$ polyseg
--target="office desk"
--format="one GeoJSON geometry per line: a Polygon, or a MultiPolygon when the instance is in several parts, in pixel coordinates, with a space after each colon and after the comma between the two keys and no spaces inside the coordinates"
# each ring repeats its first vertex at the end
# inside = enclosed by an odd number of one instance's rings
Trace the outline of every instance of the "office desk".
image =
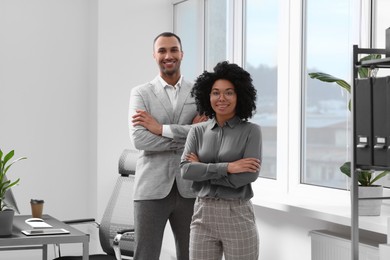
{"type": "Polygon", "coordinates": [[[48,244],[80,243],[82,243],[83,247],[83,260],[89,260],[89,235],[82,232],[54,218],[49,215],[43,215],[42,218],[49,224],[53,226],[53,228],[63,228],[71,232],[69,234],[53,235],[32,236],[28,236],[24,235],[21,231],[23,230],[32,229],[29,225],[25,223],[25,219],[31,218],[31,215],[17,215],[14,217],[13,230],[11,237],[0,238],[0,251],[12,250],[35,249],[42,249],[42,260],[48,260],[47,249],[48,244]]]}

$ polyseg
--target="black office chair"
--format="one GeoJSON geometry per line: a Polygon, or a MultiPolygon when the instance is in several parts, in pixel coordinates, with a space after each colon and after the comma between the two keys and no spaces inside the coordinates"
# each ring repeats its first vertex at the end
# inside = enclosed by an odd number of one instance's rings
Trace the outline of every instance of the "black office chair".
{"type": "MultiPolygon", "coordinates": [[[[132,259],[134,248],[134,230],[133,203],[132,190],[133,192],[135,168],[133,161],[134,162],[138,156],[137,152],[125,149],[120,156],[118,169],[120,175],[118,178],[112,194],[104,213],[100,224],[93,219],[87,219],[63,221],[68,224],[78,224],[90,222],[96,223],[99,229],[99,238],[102,249],[107,254],[102,254],[90,255],[90,260],[121,260],[122,256],[126,256],[126,259],[132,259]]],[[[53,260],[81,260],[83,256],[62,256],[59,247],[58,254],[61,255],[53,260]]]]}

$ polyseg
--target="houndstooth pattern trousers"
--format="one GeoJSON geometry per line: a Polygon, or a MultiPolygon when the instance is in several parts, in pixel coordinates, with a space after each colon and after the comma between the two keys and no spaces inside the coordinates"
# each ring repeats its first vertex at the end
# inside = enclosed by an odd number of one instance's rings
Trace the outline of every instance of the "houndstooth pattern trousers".
{"type": "Polygon", "coordinates": [[[197,198],[194,207],[194,213],[192,218],[190,236],[190,260],[217,260],[222,259],[222,255],[228,260],[257,260],[259,255],[259,238],[254,215],[253,206],[250,200],[246,201],[242,200],[228,200],[213,198],[197,198]]]}

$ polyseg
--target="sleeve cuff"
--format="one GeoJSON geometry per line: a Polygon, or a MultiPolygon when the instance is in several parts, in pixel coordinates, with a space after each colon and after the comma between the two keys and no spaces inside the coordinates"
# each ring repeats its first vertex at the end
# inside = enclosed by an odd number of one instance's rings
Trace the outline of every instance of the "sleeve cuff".
{"type": "Polygon", "coordinates": [[[162,136],[173,139],[173,134],[171,129],[169,125],[163,125],[162,128],[162,136]]]}
{"type": "Polygon", "coordinates": [[[228,163],[216,163],[214,164],[210,164],[209,167],[208,171],[211,173],[215,173],[217,176],[226,177],[227,175],[227,171],[228,163]]]}

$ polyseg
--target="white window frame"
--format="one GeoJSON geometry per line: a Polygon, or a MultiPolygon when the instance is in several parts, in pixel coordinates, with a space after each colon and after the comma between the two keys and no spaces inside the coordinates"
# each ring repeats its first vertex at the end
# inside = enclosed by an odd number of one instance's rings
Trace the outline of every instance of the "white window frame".
{"type": "MultiPolygon", "coordinates": [[[[254,194],[253,203],[263,206],[268,206],[281,209],[288,204],[298,204],[303,208],[307,205],[315,205],[321,209],[321,205],[325,207],[332,205],[343,205],[349,208],[350,202],[350,191],[316,186],[301,183],[301,126],[302,114],[302,94],[301,85],[305,83],[302,78],[302,67],[304,67],[304,54],[302,50],[303,36],[303,13],[305,1],[279,0],[279,4],[283,7],[280,11],[279,20],[280,36],[278,48],[278,97],[277,146],[277,169],[276,180],[265,178],[260,178],[253,184],[254,194]]],[[[229,60],[242,66],[244,62],[245,46],[244,42],[245,32],[244,22],[245,16],[245,0],[229,0],[230,14],[233,19],[228,34],[233,41],[228,53],[229,60]]],[[[368,0],[355,1],[355,5],[351,6],[351,12],[360,13],[360,17],[356,17],[351,26],[354,44],[364,46],[368,39],[361,36],[367,35],[367,24],[361,21],[367,21],[367,16],[368,0]]],[[[352,45],[351,47],[351,63],[352,61],[352,45]]],[[[201,59],[206,60],[200,54],[201,59]]]]}

